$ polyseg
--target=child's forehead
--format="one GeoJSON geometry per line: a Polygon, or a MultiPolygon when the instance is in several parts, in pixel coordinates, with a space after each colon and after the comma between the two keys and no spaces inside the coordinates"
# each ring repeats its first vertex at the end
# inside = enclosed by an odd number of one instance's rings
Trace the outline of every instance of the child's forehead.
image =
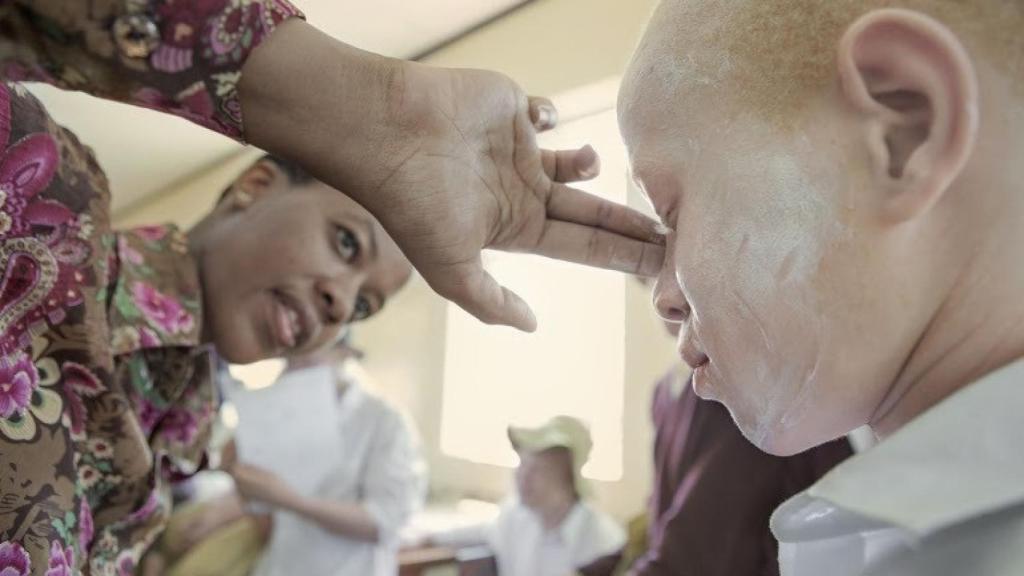
{"type": "Polygon", "coordinates": [[[692,126],[719,116],[729,107],[733,105],[731,73],[727,68],[716,69],[708,73],[702,72],[703,65],[696,54],[679,56],[668,49],[660,53],[653,51],[637,55],[623,81],[620,92],[619,115],[622,132],[631,148],[651,140],[686,141],[693,136],[692,126]]]}

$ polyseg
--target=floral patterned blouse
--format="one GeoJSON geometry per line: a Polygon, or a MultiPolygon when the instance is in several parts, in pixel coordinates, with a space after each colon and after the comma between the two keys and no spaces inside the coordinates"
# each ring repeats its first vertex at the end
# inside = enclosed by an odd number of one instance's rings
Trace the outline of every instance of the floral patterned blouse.
{"type": "Polygon", "coordinates": [[[245,57],[282,21],[299,13],[283,0],[0,0],[0,76],[0,136],[0,576],[131,575],[144,551],[160,533],[170,510],[169,483],[202,467],[214,406],[211,351],[200,345],[201,302],[197,268],[183,234],[172,227],[151,227],[123,233],[110,232],[108,182],[91,151],[51,119],[39,102],[13,81],[39,80],[173,113],[238,139],[243,128],[236,86],[245,57]]]}

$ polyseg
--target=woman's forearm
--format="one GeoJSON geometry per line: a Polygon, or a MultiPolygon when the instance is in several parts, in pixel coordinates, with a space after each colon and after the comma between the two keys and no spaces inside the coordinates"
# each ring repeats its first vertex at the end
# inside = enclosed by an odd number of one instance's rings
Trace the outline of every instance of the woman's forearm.
{"type": "Polygon", "coordinates": [[[312,498],[297,498],[292,502],[287,503],[286,507],[293,512],[319,525],[326,530],[336,535],[350,539],[374,543],[379,541],[380,536],[378,524],[363,505],[351,502],[341,502],[312,498]]]}
{"type": "Polygon", "coordinates": [[[243,68],[239,88],[248,141],[264,150],[287,157],[301,159],[306,168],[356,198],[367,189],[377,187],[386,176],[388,159],[400,156],[410,133],[399,129],[394,107],[403,98],[405,62],[363,51],[332,38],[304,21],[295,19],[285,23],[253,53],[243,68]]]}

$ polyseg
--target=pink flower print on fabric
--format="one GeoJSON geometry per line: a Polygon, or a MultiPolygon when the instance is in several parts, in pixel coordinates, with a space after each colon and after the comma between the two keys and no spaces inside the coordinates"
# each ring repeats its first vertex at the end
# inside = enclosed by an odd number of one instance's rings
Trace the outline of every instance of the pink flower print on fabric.
{"type": "Polygon", "coordinates": [[[154,348],[162,346],[162,342],[160,340],[158,335],[152,330],[146,327],[139,328],[140,344],[142,348],[154,348]]]}
{"type": "Polygon", "coordinates": [[[87,556],[94,537],[94,522],[91,508],[87,499],[83,497],[81,500],[79,514],[79,543],[81,552],[87,556]]]}
{"type": "Polygon", "coordinates": [[[74,556],[73,547],[62,547],[61,542],[54,540],[51,545],[51,549],[48,566],[45,576],[73,576],[74,556]]]}
{"type": "Polygon", "coordinates": [[[195,437],[198,431],[198,420],[195,414],[186,409],[176,407],[169,410],[161,421],[160,426],[161,432],[163,436],[175,442],[186,445],[191,444],[195,437]]]}
{"type": "Polygon", "coordinates": [[[18,542],[5,541],[0,543],[0,576],[28,576],[31,571],[31,558],[18,542]]]}
{"type": "Polygon", "coordinates": [[[166,334],[175,334],[187,332],[194,327],[194,318],[189,312],[185,310],[177,300],[163,294],[151,285],[141,282],[135,282],[132,288],[132,292],[135,304],[151,326],[166,334]]]}
{"type": "Polygon", "coordinates": [[[146,226],[133,229],[132,233],[139,237],[151,242],[155,242],[163,240],[168,235],[168,228],[165,226],[153,225],[151,226],[146,226]]]}
{"type": "Polygon", "coordinates": [[[55,85],[59,83],[56,78],[49,74],[40,67],[34,67],[26,66],[18,62],[8,61],[2,67],[2,77],[8,82],[41,82],[55,85]]]}
{"type": "Polygon", "coordinates": [[[15,441],[30,441],[35,437],[39,424],[53,425],[61,419],[63,403],[60,393],[53,389],[60,380],[60,372],[56,362],[50,357],[40,357],[47,345],[45,339],[39,338],[32,341],[30,361],[24,351],[16,351],[12,356],[0,357],[0,364],[10,370],[19,365],[34,374],[32,388],[28,403],[24,410],[17,410],[5,418],[0,418],[0,442],[4,439],[15,441]]]}
{"type": "Polygon", "coordinates": [[[172,98],[151,87],[142,87],[133,94],[133,100],[139,105],[161,111],[170,111],[177,115],[204,127],[231,137],[237,137],[241,135],[239,130],[217,121],[215,115],[215,105],[205,85],[201,81],[193,85],[172,98]]]}
{"type": "Polygon", "coordinates": [[[70,421],[72,434],[78,436],[85,432],[85,423],[88,418],[88,412],[82,397],[95,397],[106,390],[99,378],[86,366],[73,362],[65,362],[62,368],[62,372],[64,380],[64,387],[70,421]]]}
{"type": "Polygon", "coordinates": [[[242,62],[254,44],[254,40],[258,40],[265,34],[264,15],[264,7],[259,3],[254,2],[246,4],[238,4],[225,10],[217,17],[213,19],[203,39],[205,47],[203,56],[217,65],[242,62]]]}
{"type": "Polygon", "coordinates": [[[164,411],[159,408],[149,400],[143,397],[139,397],[137,401],[139,420],[140,426],[146,436],[150,435],[164,414],[164,411]]]}
{"type": "Polygon", "coordinates": [[[123,259],[128,263],[137,266],[144,264],[145,260],[143,255],[137,250],[132,247],[124,236],[118,236],[118,250],[123,259]]]}
{"type": "Polygon", "coordinates": [[[194,51],[190,48],[182,48],[166,44],[161,44],[150,57],[150,62],[154,69],[164,72],[171,73],[177,73],[192,68],[194,51]]]}
{"type": "Polygon", "coordinates": [[[154,69],[166,72],[175,73],[192,68],[194,64],[195,47],[199,40],[199,36],[206,23],[214,14],[223,9],[224,0],[195,0],[191,2],[162,2],[155,8],[161,20],[163,32],[160,45],[150,58],[150,63],[154,69]]]}
{"type": "Polygon", "coordinates": [[[156,490],[150,492],[148,499],[141,507],[130,514],[124,519],[123,523],[129,525],[144,521],[150,518],[160,505],[160,500],[156,490]]]}
{"type": "MultiPolygon", "coordinates": [[[[70,210],[56,202],[40,201],[29,207],[29,201],[48,186],[56,170],[58,159],[57,147],[51,136],[44,132],[26,136],[6,149],[0,160],[0,197],[4,213],[10,218],[9,229],[4,232],[9,235],[26,235],[33,223],[51,225],[65,221],[73,215],[70,210]]],[[[5,144],[9,135],[9,126],[0,126],[0,136],[5,144]]],[[[7,103],[9,107],[9,94],[4,91],[8,98],[7,103]]]]}
{"type": "Polygon", "coordinates": [[[30,404],[32,393],[36,389],[39,379],[38,372],[34,364],[27,354],[20,352],[13,358],[0,358],[0,418],[7,418],[26,409],[30,404]]]}
{"type": "Polygon", "coordinates": [[[134,576],[135,572],[135,561],[132,555],[131,551],[124,551],[121,555],[118,561],[117,568],[117,576],[134,576]]]}
{"type": "Polygon", "coordinates": [[[55,324],[64,320],[67,308],[81,304],[83,296],[79,287],[88,280],[81,267],[88,259],[89,245],[77,237],[77,217],[72,211],[58,202],[37,197],[52,181],[59,162],[59,155],[56,143],[48,133],[31,134],[8,146],[11,132],[10,88],[3,84],[0,88],[0,144],[5,148],[0,157],[0,280],[0,352],[8,353],[29,344],[29,329],[49,322],[55,324]]]}

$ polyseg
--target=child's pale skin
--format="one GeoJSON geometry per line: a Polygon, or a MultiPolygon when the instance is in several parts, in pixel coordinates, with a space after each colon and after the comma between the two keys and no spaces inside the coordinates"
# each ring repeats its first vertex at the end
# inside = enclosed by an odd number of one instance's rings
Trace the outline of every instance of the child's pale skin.
{"type": "Polygon", "coordinates": [[[834,85],[813,94],[787,128],[727,97],[742,81],[726,67],[712,65],[723,53],[694,43],[700,32],[675,17],[680,2],[671,0],[660,7],[627,74],[620,97],[620,120],[636,178],[671,232],[668,253],[654,297],[661,315],[682,325],[679,353],[697,369],[696,392],[725,403],[748,438],[770,453],[793,454],[869,423],[879,436],[886,436],[957,390],[1024,354],[1024,274],[1019,247],[1024,245],[1024,169],[1018,159],[1024,151],[1024,111],[1019,92],[1006,77],[969,52],[954,34],[932,18],[900,10],[876,11],[851,26],[838,44],[834,85]],[[722,72],[700,83],[672,73],[679,53],[722,72]],[[894,90],[913,91],[926,108],[898,105],[887,96],[894,90]]]}

